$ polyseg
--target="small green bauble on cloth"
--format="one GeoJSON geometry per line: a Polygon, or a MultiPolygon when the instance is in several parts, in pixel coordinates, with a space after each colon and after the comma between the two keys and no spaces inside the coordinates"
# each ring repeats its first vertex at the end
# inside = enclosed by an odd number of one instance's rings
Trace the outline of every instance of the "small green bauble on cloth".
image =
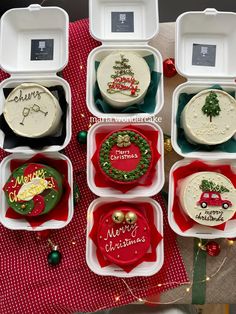
{"type": "Polygon", "coordinates": [[[52,250],[48,255],[47,260],[48,258],[48,263],[53,266],[54,266],[58,265],[61,261],[62,257],[62,254],[56,249],[52,250]]]}
{"type": "Polygon", "coordinates": [[[79,144],[86,144],[87,142],[87,136],[88,132],[83,130],[84,131],[80,131],[77,135],[77,140],[79,144]]]}

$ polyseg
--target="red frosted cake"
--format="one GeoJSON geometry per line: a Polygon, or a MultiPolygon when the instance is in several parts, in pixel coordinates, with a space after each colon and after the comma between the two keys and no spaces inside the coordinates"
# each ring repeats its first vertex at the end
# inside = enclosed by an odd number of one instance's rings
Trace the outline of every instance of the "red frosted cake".
{"type": "Polygon", "coordinates": [[[119,266],[131,265],[140,261],[147,252],[150,246],[151,236],[150,228],[146,217],[141,212],[130,206],[122,205],[108,212],[103,216],[101,218],[99,222],[97,236],[98,247],[106,259],[119,266]]]}
{"type": "Polygon", "coordinates": [[[117,183],[126,184],[131,184],[135,182],[144,176],[148,174],[152,166],[153,160],[153,155],[151,146],[147,138],[139,132],[135,130],[129,129],[122,129],[122,130],[110,133],[102,142],[98,151],[99,156],[99,165],[102,172],[107,179],[117,183]]]}
{"type": "Polygon", "coordinates": [[[48,213],[50,211],[57,205],[61,198],[63,190],[62,185],[62,181],[63,179],[60,173],[56,170],[46,165],[34,163],[28,163],[30,164],[25,164],[13,171],[3,189],[5,193],[9,207],[19,214],[29,216],[37,216],[48,213]]]}

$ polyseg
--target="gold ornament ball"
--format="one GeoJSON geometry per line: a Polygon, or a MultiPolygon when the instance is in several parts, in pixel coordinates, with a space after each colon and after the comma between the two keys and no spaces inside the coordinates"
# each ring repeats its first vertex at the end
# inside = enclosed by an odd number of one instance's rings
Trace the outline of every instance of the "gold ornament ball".
{"type": "Polygon", "coordinates": [[[128,224],[135,224],[137,220],[137,215],[133,212],[129,212],[125,215],[125,219],[128,224]]]}
{"type": "Polygon", "coordinates": [[[166,140],[165,138],[164,147],[166,152],[172,152],[173,148],[172,147],[171,140],[172,139],[168,138],[166,140]]]}
{"type": "Polygon", "coordinates": [[[112,218],[113,222],[114,222],[118,224],[122,223],[124,219],[124,213],[121,211],[116,211],[112,214],[112,218]]]}

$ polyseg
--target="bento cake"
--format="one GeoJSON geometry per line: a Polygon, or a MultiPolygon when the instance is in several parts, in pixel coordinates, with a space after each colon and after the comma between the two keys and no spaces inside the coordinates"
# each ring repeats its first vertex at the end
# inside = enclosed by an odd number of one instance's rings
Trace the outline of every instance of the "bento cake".
{"type": "Polygon", "coordinates": [[[34,163],[28,163],[30,164],[25,164],[13,171],[3,189],[9,206],[11,208],[19,214],[29,216],[37,216],[48,213],[57,205],[61,198],[63,192],[62,177],[58,171],[46,165],[34,163]]]}
{"type": "Polygon", "coordinates": [[[101,170],[107,179],[117,183],[126,184],[131,184],[135,182],[144,176],[148,174],[151,168],[153,159],[153,154],[151,146],[148,140],[144,135],[139,132],[135,130],[129,129],[123,129],[110,133],[102,142],[98,151],[99,157],[98,155],[99,165],[101,170]]]}
{"type": "Polygon", "coordinates": [[[97,81],[101,94],[106,102],[112,106],[118,108],[123,108],[135,104],[139,104],[144,99],[151,81],[150,69],[146,61],[138,54],[131,52],[124,52],[114,52],[105,57],[100,64],[97,71],[97,81]]]}
{"type": "Polygon", "coordinates": [[[131,265],[140,261],[147,252],[150,246],[151,238],[151,234],[148,222],[145,215],[131,206],[121,205],[108,212],[100,218],[97,236],[98,246],[105,258],[118,266],[131,265]]]}
{"type": "Polygon", "coordinates": [[[215,145],[226,142],[236,134],[236,100],[227,93],[221,90],[211,89],[209,90],[204,90],[193,97],[185,107],[181,116],[181,122],[187,139],[191,142],[196,144],[215,145]]]}
{"type": "Polygon", "coordinates": [[[62,111],[57,99],[47,88],[38,84],[30,83],[23,83],[15,88],[8,96],[5,102],[3,111],[4,117],[8,125],[15,134],[29,138],[40,138],[55,134],[58,130],[62,115],[62,111]]]}
{"type": "Polygon", "coordinates": [[[232,218],[236,211],[236,196],[235,189],[230,179],[219,173],[215,172],[197,172],[183,179],[179,184],[179,197],[181,206],[185,213],[196,222],[202,225],[209,226],[215,226],[223,224],[232,218]]]}

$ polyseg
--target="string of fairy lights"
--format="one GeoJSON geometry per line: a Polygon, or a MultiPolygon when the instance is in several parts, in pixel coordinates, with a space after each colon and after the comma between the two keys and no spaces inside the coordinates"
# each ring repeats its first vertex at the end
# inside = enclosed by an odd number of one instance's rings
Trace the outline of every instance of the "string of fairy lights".
{"type": "MultiPolygon", "coordinates": [[[[193,280],[181,283],[174,281],[167,282],[163,283],[159,283],[155,285],[144,288],[131,288],[125,280],[126,279],[122,279],[122,281],[125,286],[127,290],[121,294],[114,297],[115,303],[120,302],[121,298],[125,296],[129,293],[138,302],[153,305],[165,305],[174,304],[183,300],[184,300],[187,295],[191,292],[193,285],[193,280]],[[171,285],[176,285],[184,286],[185,288],[183,295],[173,300],[166,302],[157,302],[146,299],[139,296],[138,293],[151,290],[151,289],[167,287],[171,285]]],[[[207,283],[213,279],[222,269],[225,264],[229,258],[231,249],[235,242],[234,240],[226,240],[227,247],[226,249],[226,253],[217,269],[212,272],[211,274],[207,274],[204,278],[200,280],[195,282],[195,284],[200,284],[205,282],[207,283]]],[[[190,273],[192,279],[194,273],[195,267],[198,261],[199,254],[203,249],[205,252],[205,245],[203,245],[202,240],[199,240],[198,246],[198,250],[195,257],[192,270],[190,273]]],[[[103,309],[98,309],[99,311],[103,309]]]]}

